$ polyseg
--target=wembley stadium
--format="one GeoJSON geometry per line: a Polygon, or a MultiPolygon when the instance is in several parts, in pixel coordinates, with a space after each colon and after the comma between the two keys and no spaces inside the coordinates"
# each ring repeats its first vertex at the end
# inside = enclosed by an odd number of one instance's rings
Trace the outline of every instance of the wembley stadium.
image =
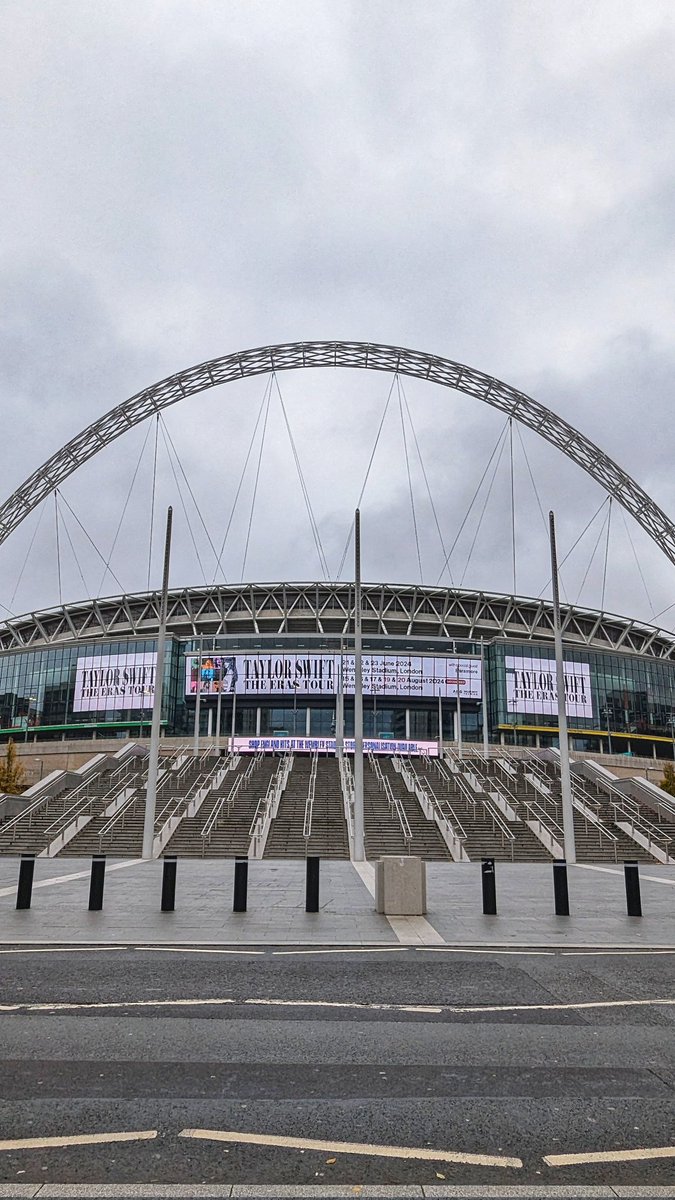
{"type": "MultiPolygon", "coordinates": [[[[362,587],[364,670],[364,735],[383,740],[438,742],[440,698],[443,740],[547,748],[557,743],[557,700],[553,678],[553,619],[551,602],[452,589],[368,584],[362,587]]],[[[199,734],[204,738],[276,739],[334,739],[340,667],[344,668],[345,734],[354,735],[349,668],[354,606],[353,584],[304,583],[180,589],[169,593],[162,727],[167,738],[194,736],[198,686],[196,665],[201,655],[199,734]]],[[[148,736],[156,663],[160,594],[149,593],[86,601],[31,614],[0,624],[0,732],[5,739],[18,731],[31,741],[148,736]]],[[[672,723],[675,676],[675,641],[663,632],[630,619],[562,606],[571,744],[576,751],[672,757],[672,723]]]]}
{"type": "MultiPolygon", "coordinates": [[[[563,846],[554,606],[550,600],[454,587],[359,583],[362,721],[357,714],[354,640],[357,594],[353,581],[323,582],[239,583],[150,590],[69,602],[0,622],[0,739],[17,741],[31,784],[26,794],[3,800],[0,853],[34,848],[38,853],[139,852],[148,771],[147,750],[154,714],[162,753],[154,852],[353,855],[353,739],[362,738],[366,762],[366,851],[370,857],[388,850],[457,860],[486,853],[507,858],[561,856],[563,846]]],[[[577,837],[590,858],[617,858],[625,849],[668,863],[675,810],[648,778],[626,782],[592,760],[607,754],[611,763],[673,758],[675,751],[675,636],[643,621],[569,603],[560,605],[564,687],[570,751],[574,754],[577,837]]],[[[56,453],[0,506],[0,542],[74,471],[129,428],[192,394],[248,377],[314,366],[372,370],[421,379],[473,396],[533,430],[590,475],[636,521],[671,562],[675,560],[675,526],[644,490],[600,449],[551,411],[497,379],[437,356],[369,343],[315,342],[261,348],[210,361],[154,385],[107,413],[56,453]]]]}

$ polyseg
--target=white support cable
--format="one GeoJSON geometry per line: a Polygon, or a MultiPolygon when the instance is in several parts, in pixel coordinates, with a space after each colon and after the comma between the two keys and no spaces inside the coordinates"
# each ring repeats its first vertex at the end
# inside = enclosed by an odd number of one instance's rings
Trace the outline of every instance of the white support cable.
{"type": "Polygon", "coordinates": [[[321,569],[325,580],[329,580],[329,570],[327,560],[323,548],[317,522],[312,507],[309,493],[301,466],[299,456],[293,436],[290,423],[278,380],[275,372],[273,378],[277,392],[297,472],[309,519],[310,525],[318,556],[321,569]]]}
{"type": "Polygon", "coordinates": [[[243,558],[242,562],[241,577],[241,581],[244,582],[244,577],[247,558],[258,487],[267,426],[269,414],[271,395],[271,386],[268,392],[259,451],[252,499],[243,558]]]}
{"type": "Polygon", "coordinates": [[[399,378],[396,377],[402,438],[405,459],[412,518],[420,580],[423,585],[424,579],[420,548],[418,528],[415,507],[409,456],[408,451],[403,408],[399,378]]]}
{"type": "Polygon", "coordinates": [[[170,465],[188,529],[197,560],[205,586],[207,583],[207,577],[197,544],[180,483],[171,454],[169,443],[167,439],[165,427],[163,421],[161,421],[161,428],[168,460],[170,465]]]}
{"type": "Polygon", "coordinates": [[[604,612],[607,571],[611,528],[612,506],[612,498],[610,494],[609,501],[607,523],[607,534],[604,559],[601,598],[601,612],[604,612]]]}
{"type": "Polygon", "coordinates": [[[459,587],[463,586],[464,581],[482,525],[485,514],[499,468],[506,443],[506,435],[507,429],[505,429],[504,434],[498,456],[494,467],[478,522],[469,551],[466,563],[461,577],[459,587]]]}
{"type": "Polygon", "coordinates": [[[156,490],[157,460],[158,448],[159,425],[160,413],[156,413],[155,432],[155,436],[153,462],[152,487],[150,513],[149,547],[148,552],[147,590],[150,591],[151,568],[154,526],[154,517],[156,490]]]}
{"type": "MultiPolygon", "coordinates": [[[[433,516],[441,547],[442,554],[447,558],[446,548],[430,486],[415,427],[408,402],[406,393],[402,383],[400,383],[400,389],[413,437],[433,516]]],[[[451,586],[453,586],[452,576],[448,563],[448,572],[451,586]]]]}
{"type": "MultiPolygon", "coordinates": [[[[222,559],[243,484],[246,472],[255,441],[262,416],[271,393],[272,381],[270,376],[266,383],[262,398],[240,476],[230,514],[217,560],[212,582],[216,580],[218,570],[222,568],[222,559]]],[[[227,582],[225,575],[223,580],[227,582]]]]}
{"type": "MultiPolygon", "coordinates": [[[[217,563],[218,558],[214,543],[212,539],[191,485],[176,447],[164,418],[160,414],[160,421],[165,442],[172,451],[184,480],[207,539],[217,563]]],[[[204,572],[204,579],[206,583],[206,576],[204,572]]]]}
{"type": "Polygon", "coordinates": [[[436,586],[438,586],[445,570],[449,568],[449,561],[452,555],[470,515],[493,460],[501,445],[503,450],[503,442],[508,426],[508,419],[501,430],[478,483],[463,519],[461,523],[436,581],[436,586]]]}
{"type": "Polygon", "coordinates": [[[103,555],[74,510],[63,493],[59,492],[60,498],[63,504],[65,504],[77,524],[91,545],[97,555],[106,566],[106,573],[110,573],[120,589],[122,593],[125,591],[124,587],[105,559],[103,555]]]}
{"type": "Polygon", "coordinates": [[[56,551],[59,605],[63,604],[62,595],[62,588],[61,565],[59,531],[59,522],[58,499],[59,491],[57,487],[54,491],[55,523],[56,551]]]}
{"type": "MultiPolygon", "coordinates": [[[[565,555],[558,564],[558,572],[560,572],[560,568],[570,557],[585,535],[601,512],[610,497],[606,495],[603,500],[584,528],[565,555]]],[[[538,599],[543,597],[544,592],[548,590],[552,583],[550,576],[545,585],[537,594],[538,599]]]]}
{"type": "Polygon", "coordinates": [[[109,565],[116,547],[122,525],[131,497],[134,486],[149,437],[151,430],[151,425],[148,425],[136,466],[131,481],[115,534],[113,540],[107,559],[104,558],[105,568],[98,589],[98,595],[101,595],[104,583],[107,575],[110,571],[109,565]]]}
{"type": "MultiPolygon", "coordinates": [[[[549,524],[545,515],[525,444],[520,428],[520,424],[516,424],[516,431],[524,457],[528,474],[534,493],[542,520],[547,540],[549,536],[549,524]]],[[[565,603],[568,603],[568,598],[559,565],[558,576],[559,574],[559,584],[562,591],[565,603]]]]}
{"type": "Polygon", "coordinates": [[[84,588],[83,597],[88,597],[90,593],[79,559],[77,555],[63,511],[61,513],[61,521],[79,574],[84,588]]]}
{"type": "MultiPolygon", "coordinates": [[[[366,471],[363,484],[357,502],[356,509],[359,509],[363,498],[377,449],[396,381],[397,375],[395,374],[389,389],[366,471]]],[[[354,532],[354,521],[353,519],[350,528],[336,576],[336,580],[340,580],[354,532]]]]}
{"type": "Polygon", "coordinates": [[[1,606],[13,616],[15,615],[12,611],[12,607],[25,570],[44,515],[46,504],[43,502],[39,509],[38,518],[33,531],[27,551],[10,600],[10,607],[3,605],[1,606]]]}
{"type": "Polygon", "coordinates": [[[509,420],[509,447],[510,469],[510,486],[511,520],[512,562],[513,594],[517,595],[516,552],[516,531],[515,498],[514,463],[513,450],[513,416],[509,420]]]}
{"type": "MultiPolygon", "coordinates": [[[[578,607],[583,590],[594,561],[596,554],[604,533],[607,523],[607,514],[603,521],[590,557],[590,559],[582,580],[576,600],[574,605],[578,607]]],[[[608,500],[612,499],[608,496],[608,500]]]]}
{"type": "MultiPolygon", "coordinates": [[[[653,621],[655,618],[655,608],[648,589],[641,566],[624,512],[621,507],[620,512],[624,526],[631,548],[638,572],[640,576],[652,616],[653,621]]],[[[663,610],[664,612],[669,610],[663,610]]]]}

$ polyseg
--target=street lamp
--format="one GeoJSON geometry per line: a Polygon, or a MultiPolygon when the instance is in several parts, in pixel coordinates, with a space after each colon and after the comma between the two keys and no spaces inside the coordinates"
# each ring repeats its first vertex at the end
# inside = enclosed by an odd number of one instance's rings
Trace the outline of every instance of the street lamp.
{"type": "Polygon", "coordinates": [[[670,728],[673,747],[673,760],[675,760],[675,712],[671,711],[671,715],[667,718],[666,723],[670,728]]]}
{"type": "Polygon", "coordinates": [[[31,708],[31,704],[36,703],[38,698],[31,695],[28,699],[28,705],[26,719],[26,725],[25,730],[24,741],[27,742],[28,738],[28,730],[30,719],[31,708]]]}
{"type": "MultiPolygon", "coordinates": [[[[612,710],[608,704],[601,710],[601,715],[606,718],[607,726],[608,748],[608,752],[611,756],[612,752],[611,733],[610,723],[612,712],[612,710]]],[[[675,750],[674,752],[674,758],[675,756],[675,750]]]]}

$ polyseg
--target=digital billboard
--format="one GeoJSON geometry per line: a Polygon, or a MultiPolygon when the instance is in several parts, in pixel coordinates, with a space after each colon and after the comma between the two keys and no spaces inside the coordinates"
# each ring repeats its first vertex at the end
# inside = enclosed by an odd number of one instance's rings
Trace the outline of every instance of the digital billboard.
{"type": "Polygon", "coordinates": [[[74,712],[140,709],[153,708],[157,658],[156,651],[143,653],[114,654],[78,657],[72,708],[74,712]]]}
{"type": "MultiPolygon", "coordinates": [[[[273,737],[235,737],[232,744],[233,753],[253,753],[261,751],[280,753],[335,753],[337,748],[336,738],[332,737],[273,737]]],[[[363,738],[363,749],[365,754],[408,755],[438,757],[438,742],[429,741],[376,739],[363,738]]],[[[354,754],[354,738],[343,738],[343,749],[346,754],[354,754]]]]}
{"type": "MultiPolygon", "coordinates": [[[[241,695],[335,695],[339,692],[341,671],[344,694],[354,694],[354,656],[350,654],[281,654],[277,655],[264,654],[206,655],[201,656],[201,696],[216,695],[219,691],[241,695]]],[[[363,691],[365,695],[380,695],[396,697],[456,697],[459,691],[460,699],[480,699],[482,682],[480,658],[364,654],[362,658],[363,691]]],[[[199,655],[188,655],[186,659],[186,695],[194,695],[198,688],[199,655]]]]}
{"type": "MultiPolygon", "coordinates": [[[[542,659],[518,656],[507,656],[505,660],[507,707],[508,712],[553,715],[557,715],[558,701],[555,660],[542,659]]],[[[593,718],[593,708],[591,690],[590,667],[587,663],[563,662],[567,716],[593,718]]]]}

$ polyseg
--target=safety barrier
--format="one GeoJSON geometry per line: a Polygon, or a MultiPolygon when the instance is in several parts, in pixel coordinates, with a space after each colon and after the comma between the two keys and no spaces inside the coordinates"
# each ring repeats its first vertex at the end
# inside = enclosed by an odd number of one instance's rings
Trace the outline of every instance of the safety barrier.
{"type": "MultiPolygon", "coordinates": [[[[626,912],[629,917],[643,916],[638,861],[628,860],[623,863],[626,899],[626,912]]],[[[16,900],[16,910],[31,910],[35,863],[35,854],[23,854],[20,859],[16,900]]],[[[555,859],[553,865],[554,912],[556,916],[570,916],[570,905],[567,863],[565,859],[555,859]]],[[[485,858],[481,863],[482,910],[484,915],[497,916],[496,868],[494,858],[485,858]]],[[[98,854],[92,857],[88,905],[89,911],[102,911],[107,856],[98,854]]],[[[160,907],[162,912],[175,912],[177,869],[177,856],[167,856],[163,859],[162,882],[160,907]]],[[[306,859],[305,908],[306,913],[319,913],[320,857],[309,855],[306,859]]],[[[234,860],[234,880],[233,913],[247,912],[249,858],[239,857],[234,860]]]]}

